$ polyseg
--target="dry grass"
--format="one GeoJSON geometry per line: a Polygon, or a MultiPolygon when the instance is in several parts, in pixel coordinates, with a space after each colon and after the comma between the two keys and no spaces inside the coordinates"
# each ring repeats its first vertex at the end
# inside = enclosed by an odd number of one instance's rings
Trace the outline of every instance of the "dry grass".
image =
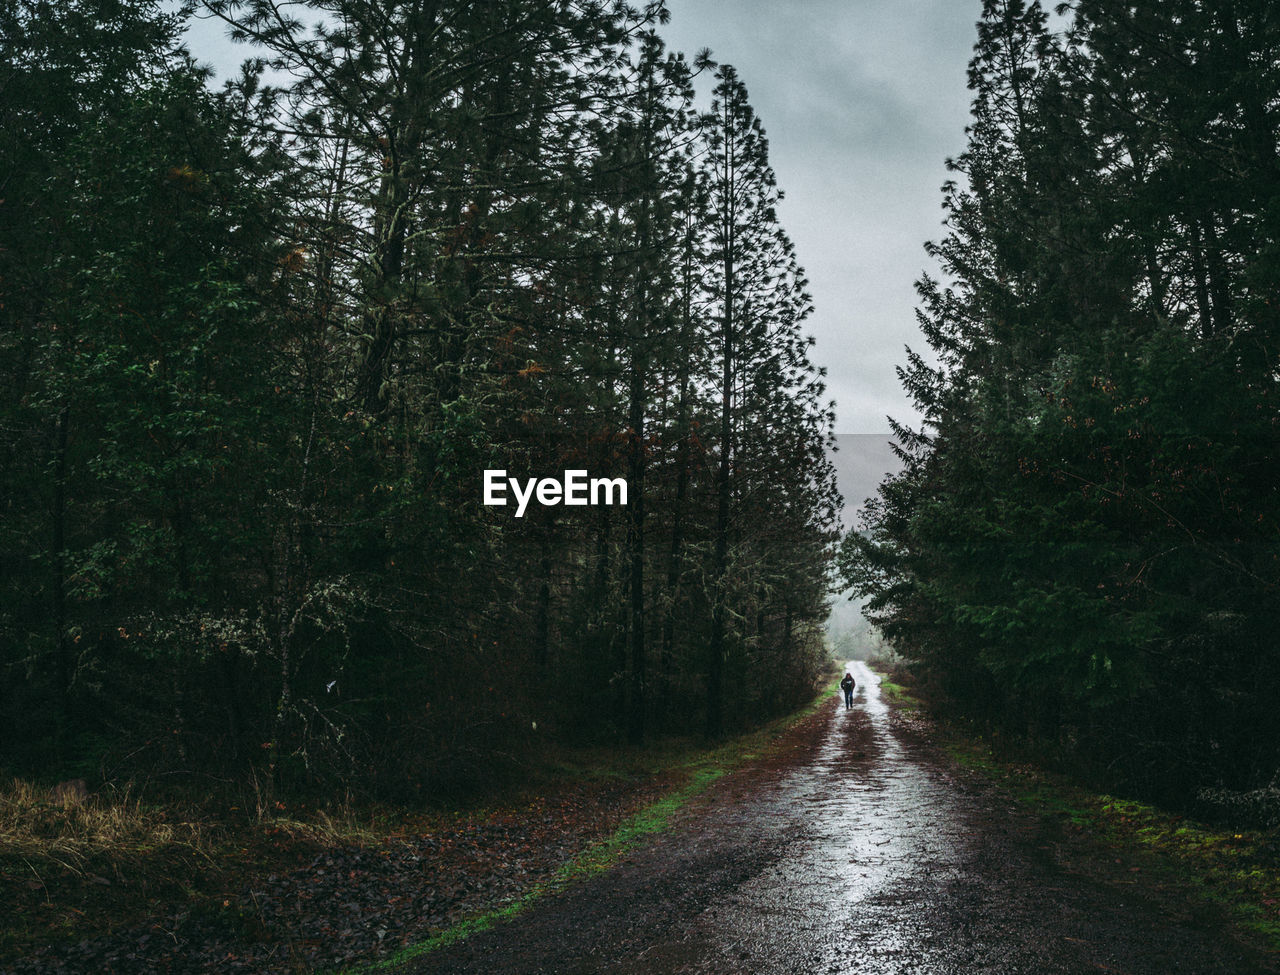
{"type": "Polygon", "coordinates": [[[163,800],[140,796],[129,786],[106,787],[93,794],[51,790],[17,778],[0,785],[0,900],[6,907],[0,926],[0,970],[6,957],[20,957],[37,945],[70,938],[92,938],[151,919],[196,913],[222,919],[226,904],[257,875],[295,870],[318,849],[380,842],[376,821],[365,812],[344,805],[332,814],[319,810],[289,809],[255,791],[242,794],[240,805],[228,806],[229,795],[172,795],[163,800]]]}
{"type": "Polygon", "coordinates": [[[72,795],[58,796],[25,780],[15,779],[0,791],[0,856],[50,861],[81,875],[88,860],[107,852],[116,858],[144,855],[175,844],[205,856],[211,844],[206,828],[200,823],[171,820],[171,813],[148,806],[132,796],[128,788],[81,798],[72,795]]]}
{"type": "Polygon", "coordinates": [[[112,787],[83,797],[61,795],[18,778],[0,788],[0,858],[47,859],[80,873],[90,859],[134,859],[169,848],[209,858],[224,847],[237,848],[254,838],[286,836],[318,847],[329,848],[349,845],[374,846],[393,830],[376,811],[345,802],[332,811],[295,809],[254,795],[242,806],[230,806],[230,814],[169,803],[147,803],[133,794],[130,786],[112,787]]]}
{"type": "Polygon", "coordinates": [[[380,826],[373,817],[360,815],[348,809],[342,809],[334,814],[322,810],[314,811],[306,821],[282,815],[263,821],[263,828],[275,833],[284,833],[296,840],[307,842],[321,848],[335,848],[348,846],[375,847],[383,843],[387,835],[396,832],[388,826],[380,826]]]}

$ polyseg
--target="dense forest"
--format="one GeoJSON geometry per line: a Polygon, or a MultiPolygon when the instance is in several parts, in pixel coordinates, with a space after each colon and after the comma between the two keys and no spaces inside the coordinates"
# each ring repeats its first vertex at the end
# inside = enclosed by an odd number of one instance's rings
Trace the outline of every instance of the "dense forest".
{"type": "Polygon", "coordinates": [[[1269,4],[1183,0],[1125,5],[1081,0],[1049,14],[1037,2],[986,0],[970,72],[973,105],[967,149],[950,164],[956,178],[945,187],[946,236],[932,248],[945,280],[920,280],[920,322],[932,353],[912,353],[899,374],[925,420],[921,429],[896,428],[904,470],[884,483],[860,534],[847,536],[842,568],[890,640],[940,696],[996,728],[1048,744],[1108,781],[1166,801],[1187,802],[1207,790],[1242,793],[1268,786],[1280,770],[1280,652],[1280,497],[1277,487],[1280,245],[1280,10],[1269,4]]]}
{"type": "MultiPolygon", "coordinates": [[[[824,656],[822,636],[839,500],[827,458],[833,415],[802,329],[812,299],[775,207],[780,199],[763,129],[733,68],[668,52],[659,35],[666,9],[568,0],[325,0],[283,7],[261,0],[211,0],[201,10],[246,44],[243,72],[218,90],[181,44],[188,10],[133,0],[0,0],[0,736],[0,767],[105,777],[165,772],[256,774],[277,787],[339,782],[389,795],[446,796],[513,763],[538,738],[641,742],[657,733],[725,734],[810,699],[824,656]],[[485,469],[538,478],[577,468],[629,482],[627,506],[494,508],[481,504],[485,469]]],[[[1217,248],[1237,232],[1220,223],[1217,248]]]]}

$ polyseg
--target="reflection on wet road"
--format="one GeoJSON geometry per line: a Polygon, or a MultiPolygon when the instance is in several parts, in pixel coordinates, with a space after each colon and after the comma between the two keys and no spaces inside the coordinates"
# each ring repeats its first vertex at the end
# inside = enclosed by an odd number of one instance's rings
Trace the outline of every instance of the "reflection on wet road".
{"type": "Polygon", "coordinates": [[[853,711],[838,710],[814,760],[794,767],[759,795],[746,814],[761,817],[786,837],[782,857],[729,898],[733,908],[703,919],[717,940],[727,940],[751,959],[798,964],[815,971],[844,970],[844,963],[899,960],[923,963],[933,936],[935,913],[941,907],[928,896],[929,889],[964,881],[970,824],[952,798],[954,785],[920,764],[907,760],[891,728],[876,678],[860,662],[850,665],[858,685],[853,711]]]}
{"type": "Polygon", "coordinates": [[[858,662],[850,665],[858,685],[851,711],[837,698],[787,755],[725,782],[689,813],[685,821],[614,871],[549,899],[512,923],[426,957],[412,970],[448,972],[795,973],[855,972],[882,975],[1115,972],[1154,975],[1176,972],[1241,975],[1272,970],[1265,961],[1233,946],[1211,928],[1202,928],[1188,900],[1167,892],[1152,896],[1131,879],[1106,884],[1072,871],[1038,822],[992,788],[958,778],[928,747],[897,728],[873,674],[858,662]]]}

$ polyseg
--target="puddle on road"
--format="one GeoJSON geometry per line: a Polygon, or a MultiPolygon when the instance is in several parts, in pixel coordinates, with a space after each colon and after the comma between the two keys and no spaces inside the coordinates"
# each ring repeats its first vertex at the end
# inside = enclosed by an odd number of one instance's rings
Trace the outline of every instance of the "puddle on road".
{"type": "Polygon", "coordinates": [[[791,763],[705,816],[698,829],[733,837],[737,850],[770,851],[768,862],[690,920],[676,918],[668,938],[609,970],[652,975],[862,973],[866,975],[1075,975],[1108,971],[1139,975],[1237,975],[1274,969],[1231,951],[1219,932],[1170,922],[1163,908],[1145,902],[1133,888],[1109,888],[1058,871],[1047,855],[1037,819],[1014,812],[1012,801],[986,789],[958,788],[950,772],[916,742],[898,737],[876,676],[856,661],[850,665],[858,686],[852,710],[835,699],[817,753],[808,761],[791,763]]]}
{"type": "Polygon", "coordinates": [[[852,710],[836,699],[819,751],[810,761],[792,766],[742,800],[711,812],[711,828],[741,835],[745,845],[778,851],[771,863],[701,915],[664,946],[651,949],[624,970],[686,972],[816,972],[843,971],[935,973],[956,972],[954,953],[931,965],[927,944],[940,941],[933,929],[932,889],[964,877],[966,818],[954,805],[949,784],[930,768],[912,759],[893,733],[877,677],[858,661],[848,665],[858,684],[852,710]]]}
{"type": "Polygon", "coordinates": [[[684,821],[622,866],[543,904],[528,916],[424,959],[420,971],[546,975],[814,975],[834,972],[873,975],[1073,975],[1108,971],[1139,975],[1238,975],[1275,969],[1229,948],[1220,930],[1185,923],[1185,902],[1176,913],[1143,898],[1135,886],[1108,886],[1056,866],[1038,818],[1015,810],[1011,800],[977,783],[959,786],[947,764],[911,733],[900,738],[876,677],[862,664],[850,665],[858,685],[852,710],[833,696],[822,725],[805,725],[803,746],[724,781],[684,821]]]}
{"type": "MultiPolygon", "coordinates": [[[[929,940],[931,909],[928,892],[939,883],[964,876],[965,817],[954,807],[948,784],[928,768],[910,759],[891,730],[887,703],[881,697],[878,678],[859,662],[849,664],[858,685],[851,711],[838,704],[819,751],[811,762],[790,770],[759,797],[753,812],[789,837],[785,857],[740,888],[730,909],[715,912],[715,939],[761,966],[782,969],[799,964],[809,971],[845,970],[848,964],[876,959],[879,971],[890,957],[912,957],[910,971],[933,972],[921,955],[922,942],[929,940]]],[[[935,970],[954,970],[950,964],[935,970]]]]}

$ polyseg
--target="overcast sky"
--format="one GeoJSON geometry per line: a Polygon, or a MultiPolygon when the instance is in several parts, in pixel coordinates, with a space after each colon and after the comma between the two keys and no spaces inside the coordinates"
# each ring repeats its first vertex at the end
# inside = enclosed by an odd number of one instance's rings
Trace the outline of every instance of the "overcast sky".
{"type": "MultiPolygon", "coordinates": [[[[903,346],[924,347],[915,324],[913,282],[929,264],[921,245],[941,235],[940,185],[947,177],[943,161],[962,150],[969,103],[965,77],[982,0],[668,0],[673,20],[663,32],[669,46],[691,57],[706,46],[718,61],[735,64],[769,136],[772,163],[786,196],[779,212],[810,278],[816,311],[807,325],[818,340],[814,360],[829,369],[830,395],[836,399],[838,433],[887,433],[886,414],[909,422],[916,417],[898,384],[893,367],[904,361],[903,346]]],[[[193,52],[225,78],[245,54],[222,39],[218,24],[197,22],[188,39],[193,52]]]]}
{"type": "Polygon", "coordinates": [[[700,47],[709,47],[717,61],[735,64],[769,136],[771,160],[786,197],[779,214],[809,275],[816,311],[808,325],[818,341],[813,358],[829,368],[829,390],[837,402],[838,433],[887,432],[886,414],[908,421],[916,417],[900,388],[893,368],[904,361],[903,346],[924,347],[916,326],[914,282],[929,264],[922,243],[941,236],[940,186],[947,176],[943,161],[963,150],[970,97],[965,82],[982,0],[668,0],[673,17],[664,34],[670,46],[692,57],[700,47]]]}

